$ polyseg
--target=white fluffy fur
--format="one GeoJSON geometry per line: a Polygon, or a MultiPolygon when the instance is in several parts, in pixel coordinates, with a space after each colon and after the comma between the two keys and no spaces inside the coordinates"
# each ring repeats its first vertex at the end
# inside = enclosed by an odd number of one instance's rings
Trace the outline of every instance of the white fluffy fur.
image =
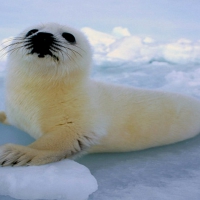
{"type": "Polygon", "coordinates": [[[200,131],[200,102],[193,98],[177,94],[132,88],[118,85],[114,85],[98,82],[89,78],[92,57],[90,46],[82,33],[74,29],[56,24],[46,24],[27,29],[18,36],[23,41],[26,34],[30,29],[37,28],[39,31],[52,33],[63,45],[63,52],[55,52],[56,56],[59,57],[59,62],[54,61],[50,55],[39,59],[37,54],[27,55],[27,49],[21,44],[17,43],[11,46],[11,50],[20,47],[18,50],[14,51],[9,55],[8,62],[8,72],[6,84],[6,119],[4,113],[0,113],[0,121],[11,124],[27,132],[38,140],[27,147],[15,145],[6,145],[0,148],[0,162],[3,166],[10,165],[38,165],[56,161],[85,151],[94,152],[113,152],[138,150],[146,148],[168,144],[180,141],[197,135],[200,131]],[[76,45],[69,44],[62,36],[62,32],[67,32],[73,34],[76,39],[76,45]]]}

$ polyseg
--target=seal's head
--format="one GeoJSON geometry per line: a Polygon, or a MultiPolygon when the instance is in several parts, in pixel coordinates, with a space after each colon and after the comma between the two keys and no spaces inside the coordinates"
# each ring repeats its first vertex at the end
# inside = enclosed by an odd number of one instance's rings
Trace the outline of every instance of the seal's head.
{"type": "Polygon", "coordinates": [[[91,64],[91,49],[89,44],[83,33],[75,29],[57,24],[53,23],[48,23],[50,24],[46,24],[32,27],[27,29],[17,36],[9,46],[8,54],[8,59],[10,67],[17,67],[19,71],[23,71],[26,73],[35,73],[39,74],[46,75],[66,76],[72,73],[82,72],[83,74],[88,72],[90,68],[91,64]]]}

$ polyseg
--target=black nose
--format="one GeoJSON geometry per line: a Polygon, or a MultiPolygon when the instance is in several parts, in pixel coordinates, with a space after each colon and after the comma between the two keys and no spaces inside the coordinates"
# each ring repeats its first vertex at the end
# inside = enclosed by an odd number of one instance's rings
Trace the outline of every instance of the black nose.
{"type": "Polygon", "coordinates": [[[39,32],[36,36],[39,38],[49,38],[53,37],[53,34],[45,32],[39,32]]]}
{"type": "Polygon", "coordinates": [[[37,53],[38,55],[38,57],[44,57],[46,55],[52,55],[51,51],[50,51],[53,44],[55,40],[53,36],[53,34],[45,32],[40,32],[36,34],[30,39],[31,47],[32,45],[32,49],[31,53],[34,54],[32,53],[37,53]]]}
{"type": "Polygon", "coordinates": [[[33,45],[43,45],[48,46],[52,45],[53,41],[54,41],[53,34],[44,32],[39,32],[38,34],[32,37],[32,41],[33,45]]]}

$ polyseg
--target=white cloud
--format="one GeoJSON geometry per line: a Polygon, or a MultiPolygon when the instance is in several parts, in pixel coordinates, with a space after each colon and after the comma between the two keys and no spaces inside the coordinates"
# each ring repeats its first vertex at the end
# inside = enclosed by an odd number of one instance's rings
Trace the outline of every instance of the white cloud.
{"type": "Polygon", "coordinates": [[[115,42],[115,37],[111,35],[98,31],[95,30],[88,27],[86,27],[81,29],[84,34],[85,32],[85,34],[88,38],[91,44],[91,45],[96,46],[102,45],[107,46],[108,46],[114,42],[115,42]]]}
{"type": "Polygon", "coordinates": [[[191,44],[192,42],[193,41],[183,38],[182,38],[178,40],[177,43],[182,44],[191,44]]]}
{"type": "Polygon", "coordinates": [[[141,63],[148,63],[153,61],[166,62],[180,64],[185,64],[194,63],[192,64],[200,63],[200,41],[194,42],[184,38],[179,38],[176,42],[170,43],[160,43],[156,42],[153,38],[149,37],[142,37],[131,35],[128,29],[120,27],[114,27],[112,34],[103,33],[103,32],[96,31],[90,28],[86,28],[82,29],[88,38],[92,45],[94,49],[94,58],[96,62],[107,61],[115,61],[141,63]]]}
{"type": "Polygon", "coordinates": [[[116,38],[113,36],[109,34],[104,33],[87,27],[81,29],[82,31],[87,37],[90,43],[93,47],[94,53],[94,58],[97,63],[98,63],[104,60],[105,58],[104,59],[105,54],[109,52],[109,49],[110,45],[116,41],[116,38]]]}
{"type": "Polygon", "coordinates": [[[181,39],[177,41],[178,42],[168,44],[166,45],[165,46],[163,50],[163,56],[166,60],[170,62],[183,64],[194,63],[198,61],[200,57],[200,44],[196,43],[194,45],[191,41],[183,39],[181,39]]]}
{"type": "Polygon", "coordinates": [[[140,57],[140,50],[142,46],[142,42],[141,38],[134,36],[130,36],[132,37],[127,37],[120,39],[113,44],[111,46],[110,51],[107,55],[108,58],[127,60],[132,60],[132,59],[140,57]]]}
{"type": "Polygon", "coordinates": [[[131,35],[128,29],[127,28],[119,27],[115,27],[112,32],[113,35],[120,38],[121,37],[131,36],[131,35]]]}
{"type": "Polygon", "coordinates": [[[154,41],[154,39],[150,37],[145,37],[143,40],[144,43],[153,43],[154,41]]]}

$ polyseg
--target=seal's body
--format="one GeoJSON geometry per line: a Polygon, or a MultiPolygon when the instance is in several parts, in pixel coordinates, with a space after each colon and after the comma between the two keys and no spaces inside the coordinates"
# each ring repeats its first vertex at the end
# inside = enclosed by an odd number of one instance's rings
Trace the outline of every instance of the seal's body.
{"type": "Polygon", "coordinates": [[[8,144],[0,147],[0,163],[2,166],[13,165],[38,165],[53,162],[85,152],[113,152],[138,150],[151,147],[177,142],[197,135],[200,131],[200,101],[183,95],[163,92],[139,89],[117,85],[112,85],[89,79],[89,75],[92,57],[90,47],[83,34],[74,29],[56,24],[47,24],[26,30],[17,37],[10,46],[8,61],[8,71],[6,85],[6,115],[2,112],[0,116],[0,120],[5,123],[13,125],[27,132],[37,140],[27,147],[18,145],[8,144]]]}

